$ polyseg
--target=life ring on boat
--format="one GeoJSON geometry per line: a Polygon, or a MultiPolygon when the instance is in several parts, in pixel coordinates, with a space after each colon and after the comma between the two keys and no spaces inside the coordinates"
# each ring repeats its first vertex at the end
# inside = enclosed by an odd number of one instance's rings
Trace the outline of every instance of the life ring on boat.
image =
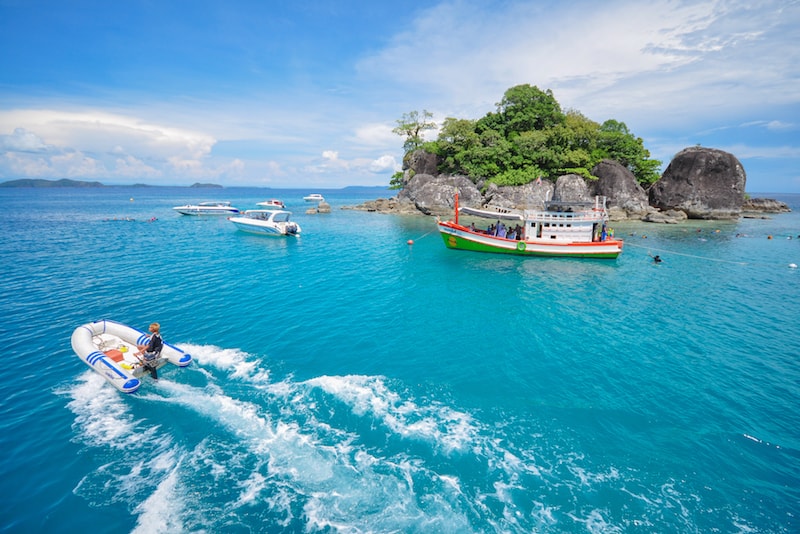
{"type": "Polygon", "coordinates": [[[516,249],[521,252],[524,252],[526,249],[526,243],[523,241],[519,241],[516,246],[516,249]]]}

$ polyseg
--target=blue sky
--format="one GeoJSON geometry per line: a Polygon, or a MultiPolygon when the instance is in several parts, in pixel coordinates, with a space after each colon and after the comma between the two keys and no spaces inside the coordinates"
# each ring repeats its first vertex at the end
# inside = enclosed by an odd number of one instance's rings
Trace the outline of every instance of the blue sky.
{"type": "Polygon", "coordinates": [[[98,1],[0,0],[0,181],[20,178],[83,179],[112,184],[142,183],[172,185],[212,182],[228,186],[303,187],[340,187],[348,185],[386,185],[401,163],[403,139],[391,132],[405,112],[429,110],[439,123],[446,117],[477,119],[493,110],[509,87],[525,83],[552,90],[563,109],[575,109],[599,123],[611,118],[625,123],[664,166],[681,149],[699,144],[732,152],[746,168],[748,192],[800,192],[800,0],[701,1],[547,1],[481,0],[376,2],[339,0],[299,2],[243,1],[98,1]]]}

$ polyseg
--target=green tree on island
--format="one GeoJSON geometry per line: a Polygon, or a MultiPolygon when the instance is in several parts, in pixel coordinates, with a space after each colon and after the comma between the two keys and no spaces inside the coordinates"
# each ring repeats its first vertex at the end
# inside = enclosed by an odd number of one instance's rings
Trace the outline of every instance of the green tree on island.
{"type": "MultiPolygon", "coordinates": [[[[445,118],[436,141],[424,142],[421,137],[422,131],[436,128],[436,124],[428,121],[433,116],[428,111],[405,113],[394,132],[406,136],[404,160],[414,151],[421,148],[439,157],[439,172],[466,175],[476,182],[482,178],[498,185],[523,185],[539,178],[554,179],[561,175],[572,173],[595,179],[589,171],[604,158],[616,160],[631,171],[639,183],[646,186],[658,180],[661,162],[652,159],[641,138],[635,137],[622,122],[608,120],[601,125],[572,110],[564,112],[550,90],[542,91],[536,87],[525,84],[507,89],[496,110],[477,120],[445,118]]],[[[395,173],[389,185],[395,188],[402,187],[402,173],[395,173]]]]}
{"type": "MultiPolygon", "coordinates": [[[[424,109],[421,114],[417,111],[412,111],[408,113],[404,114],[402,118],[396,121],[397,125],[392,131],[398,135],[405,136],[404,149],[404,162],[406,162],[406,158],[417,149],[422,148],[424,141],[421,134],[426,130],[437,129],[437,124],[431,121],[433,114],[424,109]]],[[[394,174],[390,182],[390,187],[394,189],[402,188],[402,181],[403,173],[401,171],[394,174]]]]}

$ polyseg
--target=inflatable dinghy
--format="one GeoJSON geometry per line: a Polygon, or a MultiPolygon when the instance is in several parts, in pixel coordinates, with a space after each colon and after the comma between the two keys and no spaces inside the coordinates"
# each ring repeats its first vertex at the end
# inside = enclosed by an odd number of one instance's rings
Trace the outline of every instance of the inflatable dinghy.
{"type": "MultiPolygon", "coordinates": [[[[135,354],[138,350],[137,345],[146,345],[149,341],[150,335],[128,326],[109,320],[100,320],[77,327],[71,336],[71,345],[76,355],[90,367],[122,392],[131,393],[137,390],[141,384],[141,376],[149,372],[142,362],[135,354]]],[[[160,357],[156,361],[156,368],[160,368],[168,362],[179,367],[187,367],[192,361],[191,355],[174,346],[164,342],[160,357]]]]}

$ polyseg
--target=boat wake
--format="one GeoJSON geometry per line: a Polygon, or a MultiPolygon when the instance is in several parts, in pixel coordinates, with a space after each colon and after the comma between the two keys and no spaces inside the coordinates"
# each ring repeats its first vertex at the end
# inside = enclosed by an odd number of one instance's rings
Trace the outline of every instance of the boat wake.
{"type": "Polygon", "coordinates": [[[615,506],[639,508],[645,517],[656,517],[656,510],[683,509],[681,502],[696,500],[673,487],[670,493],[641,485],[633,475],[615,467],[592,468],[582,456],[568,452],[567,442],[552,443],[553,437],[531,432],[531,423],[483,424],[479,417],[436,400],[417,399],[401,385],[381,376],[322,376],[303,381],[288,378],[273,382],[264,360],[239,350],[205,346],[182,346],[195,356],[195,364],[173,375],[168,373],[156,384],[147,384],[134,396],[122,396],[93,371],[86,371],[69,391],[69,409],[75,413],[75,439],[86,447],[84,461],[92,466],[74,492],[94,506],[125,506],[135,532],[262,530],[266,524],[282,531],[400,531],[471,532],[491,526],[498,531],[564,530],[615,531],[633,527],[636,516],[621,515],[615,506]]]}

